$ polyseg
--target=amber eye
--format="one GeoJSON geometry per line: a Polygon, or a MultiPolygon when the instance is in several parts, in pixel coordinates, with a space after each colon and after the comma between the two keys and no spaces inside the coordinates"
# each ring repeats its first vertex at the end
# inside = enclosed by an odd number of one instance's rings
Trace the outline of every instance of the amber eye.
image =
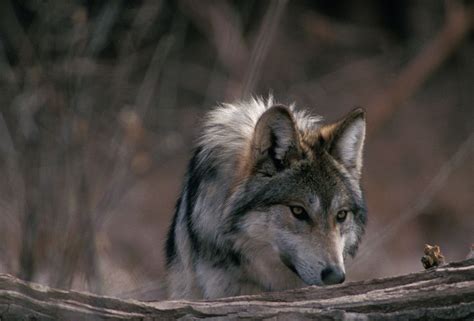
{"type": "Polygon", "coordinates": [[[308,220],[309,218],[308,214],[307,213],[302,206],[290,206],[290,209],[294,217],[300,220],[308,220]]]}
{"type": "Polygon", "coordinates": [[[345,221],[349,212],[348,210],[341,210],[337,212],[336,218],[337,222],[341,223],[345,221]]]}

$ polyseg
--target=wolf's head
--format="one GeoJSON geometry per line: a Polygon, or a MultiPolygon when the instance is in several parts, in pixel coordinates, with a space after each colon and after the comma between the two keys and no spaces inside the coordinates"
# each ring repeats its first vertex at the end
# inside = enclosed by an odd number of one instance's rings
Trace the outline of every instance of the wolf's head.
{"type": "Polygon", "coordinates": [[[363,109],[356,109],[336,123],[312,128],[299,128],[297,118],[289,108],[278,105],[270,108],[262,114],[257,123],[247,150],[240,160],[239,178],[230,203],[232,234],[236,235],[235,244],[249,261],[263,257],[272,265],[265,269],[255,266],[255,282],[265,282],[271,286],[272,273],[284,273],[283,277],[291,275],[309,285],[317,285],[341,283],[345,278],[344,259],[355,254],[366,223],[366,209],[360,183],[365,132],[365,118],[363,109]]]}

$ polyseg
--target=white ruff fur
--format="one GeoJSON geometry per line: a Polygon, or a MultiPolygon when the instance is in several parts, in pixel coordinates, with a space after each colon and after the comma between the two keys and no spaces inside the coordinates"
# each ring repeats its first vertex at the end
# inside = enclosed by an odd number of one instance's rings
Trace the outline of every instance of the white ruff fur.
{"type": "MultiPolygon", "coordinates": [[[[201,161],[205,160],[207,153],[219,152],[219,159],[224,163],[233,160],[235,156],[242,152],[247,146],[253,135],[256,124],[263,113],[271,107],[275,105],[273,97],[271,95],[266,101],[261,98],[252,98],[248,101],[239,102],[232,104],[223,104],[209,113],[204,126],[204,131],[198,143],[203,148],[201,161]]],[[[310,116],[306,111],[296,111],[294,104],[288,106],[293,115],[297,128],[301,131],[313,131],[318,127],[322,117],[310,116]]]]}

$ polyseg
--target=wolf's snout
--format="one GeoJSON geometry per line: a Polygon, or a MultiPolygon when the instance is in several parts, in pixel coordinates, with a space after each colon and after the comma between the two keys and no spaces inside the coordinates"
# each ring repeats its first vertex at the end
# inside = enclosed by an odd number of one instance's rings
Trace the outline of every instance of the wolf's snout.
{"type": "Polygon", "coordinates": [[[328,266],[322,270],[321,275],[321,281],[326,285],[336,284],[343,283],[345,279],[345,274],[343,270],[339,267],[332,265],[328,266]]]}

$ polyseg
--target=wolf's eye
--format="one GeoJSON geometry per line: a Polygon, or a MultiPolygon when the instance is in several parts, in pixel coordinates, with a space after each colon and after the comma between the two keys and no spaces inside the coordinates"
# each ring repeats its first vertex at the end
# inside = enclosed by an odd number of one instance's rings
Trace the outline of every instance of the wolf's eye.
{"type": "Polygon", "coordinates": [[[336,218],[337,222],[341,223],[345,221],[349,212],[348,210],[341,210],[337,212],[336,218]]]}
{"type": "Polygon", "coordinates": [[[308,220],[309,218],[308,214],[307,213],[302,206],[290,206],[290,209],[294,217],[300,220],[308,220]]]}

